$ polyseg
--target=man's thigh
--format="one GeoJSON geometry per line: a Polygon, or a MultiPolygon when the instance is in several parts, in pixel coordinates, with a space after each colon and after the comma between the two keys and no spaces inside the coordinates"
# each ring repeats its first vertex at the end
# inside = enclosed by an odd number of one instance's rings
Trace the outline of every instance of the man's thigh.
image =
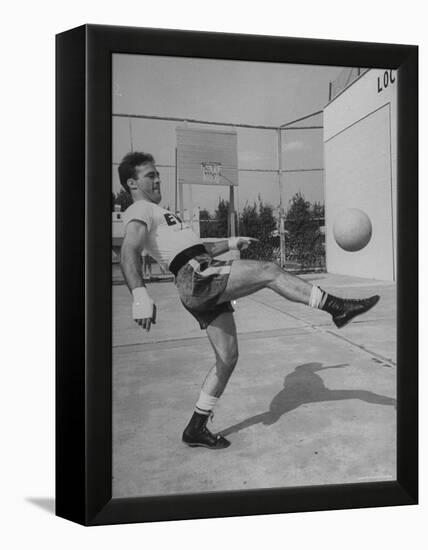
{"type": "Polygon", "coordinates": [[[231,269],[226,287],[218,303],[226,302],[247,296],[264,288],[275,278],[275,271],[280,269],[276,265],[270,262],[251,260],[234,260],[232,264],[231,269]]]}

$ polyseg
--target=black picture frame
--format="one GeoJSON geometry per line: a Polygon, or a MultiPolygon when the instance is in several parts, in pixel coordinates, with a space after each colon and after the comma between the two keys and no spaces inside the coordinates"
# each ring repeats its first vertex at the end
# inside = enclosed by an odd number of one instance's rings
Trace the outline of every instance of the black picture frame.
{"type": "Polygon", "coordinates": [[[172,520],[414,504],[418,503],[418,315],[418,236],[418,50],[417,46],[335,41],[89,25],[85,25],[56,36],[56,131],[56,206],[57,226],[56,241],[57,313],[56,354],[56,515],[86,525],[172,520]],[[388,68],[397,69],[399,76],[398,105],[398,345],[397,476],[396,481],[152,497],[112,499],[112,446],[111,223],[111,172],[111,89],[112,57],[114,53],[140,54],[323,65],[388,68]]]}

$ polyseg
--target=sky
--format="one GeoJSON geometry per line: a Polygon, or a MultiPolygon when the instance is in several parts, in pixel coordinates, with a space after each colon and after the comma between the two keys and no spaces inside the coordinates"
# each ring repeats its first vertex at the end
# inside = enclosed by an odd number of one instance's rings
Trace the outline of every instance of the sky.
{"type": "MultiPolygon", "coordinates": [[[[301,65],[135,55],[115,54],[113,58],[113,114],[134,114],[255,125],[278,126],[323,109],[328,101],[329,82],[336,78],[343,68],[301,65]]],[[[176,132],[177,122],[122,118],[113,116],[113,153],[112,184],[114,193],[120,189],[116,165],[129,150],[142,150],[153,154],[158,164],[162,182],[163,206],[173,208],[175,203],[175,171],[173,167],[175,160],[176,132]]],[[[258,197],[275,208],[279,205],[278,175],[264,170],[276,170],[278,165],[278,149],[276,132],[272,130],[246,129],[237,128],[238,138],[238,165],[241,170],[257,169],[258,172],[240,171],[236,198],[238,209],[257,201],[258,197]]],[[[282,167],[289,170],[323,168],[322,130],[289,130],[282,133],[282,167]]],[[[311,202],[324,200],[322,171],[283,174],[284,193],[283,198],[285,208],[295,193],[300,192],[311,202]]],[[[229,190],[227,186],[212,186],[194,185],[185,187],[185,208],[191,204],[213,212],[220,198],[228,198],[229,190]]],[[[322,125],[322,114],[298,125],[322,125]]],[[[189,123],[191,127],[208,127],[203,125],[189,123]]]]}

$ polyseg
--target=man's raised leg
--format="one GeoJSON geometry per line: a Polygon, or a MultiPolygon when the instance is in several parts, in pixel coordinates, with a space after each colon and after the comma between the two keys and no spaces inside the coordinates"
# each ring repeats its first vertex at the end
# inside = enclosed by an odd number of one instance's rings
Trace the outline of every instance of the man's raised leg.
{"type": "Polygon", "coordinates": [[[380,297],[376,295],[362,300],[344,299],[331,295],[319,288],[287,272],[274,262],[270,262],[250,260],[235,260],[232,265],[227,285],[221,297],[220,302],[226,302],[246,296],[265,288],[269,288],[286,299],[308,305],[315,308],[321,309],[331,314],[334,322],[338,328],[343,327],[355,317],[369,310],[378,302],[380,297]]]}
{"type": "Polygon", "coordinates": [[[225,302],[237,299],[251,294],[264,288],[269,288],[289,300],[309,305],[310,296],[313,286],[304,280],[288,273],[277,264],[273,262],[250,260],[236,260],[232,262],[231,270],[226,288],[219,302],[225,302]]]}
{"type": "Polygon", "coordinates": [[[223,392],[238,360],[238,348],[236,328],[232,312],[225,312],[218,316],[207,328],[207,335],[215,353],[215,364],[209,372],[204,382],[191,419],[183,434],[183,442],[190,446],[200,446],[212,449],[222,449],[229,446],[230,442],[221,436],[212,434],[206,426],[208,420],[219,398],[223,392]]]}

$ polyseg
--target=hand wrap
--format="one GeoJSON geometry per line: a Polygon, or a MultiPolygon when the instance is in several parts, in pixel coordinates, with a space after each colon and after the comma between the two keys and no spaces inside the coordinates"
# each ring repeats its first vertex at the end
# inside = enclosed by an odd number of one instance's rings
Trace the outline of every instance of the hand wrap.
{"type": "Polygon", "coordinates": [[[150,297],[145,287],[139,287],[132,290],[133,298],[132,311],[132,315],[134,320],[145,319],[153,319],[154,315],[154,301],[150,297]]]}
{"type": "Polygon", "coordinates": [[[239,237],[230,237],[228,240],[229,251],[230,250],[238,250],[238,247],[239,237]]]}

